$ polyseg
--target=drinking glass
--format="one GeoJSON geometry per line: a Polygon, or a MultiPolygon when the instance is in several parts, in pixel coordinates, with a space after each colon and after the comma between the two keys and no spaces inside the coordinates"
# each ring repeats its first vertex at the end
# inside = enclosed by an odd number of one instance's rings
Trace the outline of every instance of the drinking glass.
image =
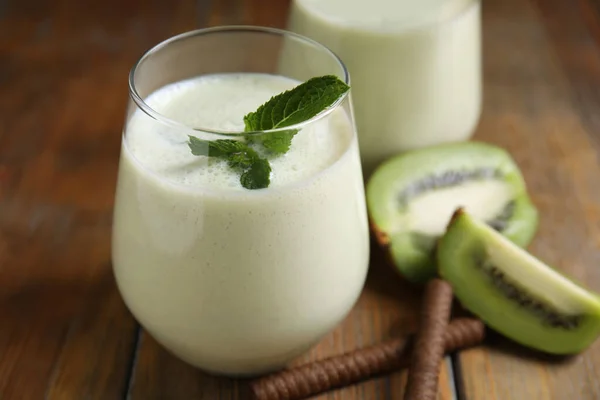
{"type": "Polygon", "coordinates": [[[316,40],[332,49],[343,60],[352,76],[355,112],[364,174],[368,176],[384,161],[402,152],[433,145],[470,139],[475,131],[481,112],[482,83],[481,76],[481,0],[406,0],[363,2],[346,2],[331,0],[292,0],[287,29],[316,40]],[[349,12],[361,8],[365,13],[349,12]],[[331,6],[339,3],[340,7],[331,6]]]}
{"type": "MultiPolygon", "coordinates": [[[[192,155],[187,143],[189,134],[209,140],[241,137],[240,130],[216,130],[191,117],[197,105],[171,99],[166,91],[160,98],[150,96],[170,84],[185,86],[190,79],[208,75],[246,73],[280,75],[300,82],[314,76],[333,75],[350,84],[345,66],[330,50],[311,40],[285,31],[261,27],[233,26],[198,30],[175,36],[147,51],[132,68],[129,78],[130,99],[122,141],[114,214],[112,254],[114,272],[122,299],[143,328],[171,353],[193,365],[213,373],[241,376],[256,375],[281,368],[310,348],[345,317],[355,303],[363,287],[368,266],[369,250],[368,227],[361,168],[350,95],[343,96],[330,108],[310,120],[286,129],[299,129],[287,154],[272,158],[271,186],[252,191],[235,185],[239,176],[217,167],[216,161],[204,155],[192,155]]],[[[255,135],[272,135],[278,132],[272,129],[255,135]]]]}

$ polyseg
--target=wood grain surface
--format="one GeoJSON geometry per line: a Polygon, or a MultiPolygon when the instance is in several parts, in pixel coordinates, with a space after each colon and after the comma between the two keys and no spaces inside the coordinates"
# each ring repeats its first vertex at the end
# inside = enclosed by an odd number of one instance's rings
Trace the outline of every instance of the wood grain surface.
{"type": "MultiPolygon", "coordinates": [[[[289,0],[140,1],[0,0],[0,399],[243,399],[242,382],[208,376],[171,356],[142,331],[126,309],[116,289],[110,266],[111,217],[121,132],[127,100],[127,72],[143,51],[172,35],[198,27],[231,24],[249,24],[284,27],[289,0]]],[[[594,0],[484,0],[484,29],[485,103],[477,138],[506,147],[521,167],[541,216],[540,231],[530,250],[600,292],[600,165],[600,3],[594,0]]],[[[471,400],[506,399],[600,399],[600,342],[581,355],[568,359],[541,358],[497,336],[487,347],[463,352],[444,364],[440,382],[440,399],[460,398],[471,400]]],[[[420,292],[397,277],[374,249],[367,285],[356,307],[346,320],[298,363],[334,354],[414,330],[420,292]]],[[[400,373],[320,396],[315,399],[402,400],[405,373],[400,373]]]]}

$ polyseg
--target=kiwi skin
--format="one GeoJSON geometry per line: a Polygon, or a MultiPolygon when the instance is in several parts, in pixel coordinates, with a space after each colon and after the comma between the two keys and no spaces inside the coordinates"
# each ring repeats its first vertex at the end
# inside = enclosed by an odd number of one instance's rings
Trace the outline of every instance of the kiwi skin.
{"type": "Polygon", "coordinates": [[[448,163],[448,169],[463,169],[473,167],[484,167],[497,169],[514,191],[513,210],[507,224],[501,229],[501,233],[521,247],[528,246],[537,231],[539,219],[538,212],[527,193],[525,182],[517,166],[509,153],[499,147],[478,141],[468,141],[438,145],[412,151],[390,159],[381,164],[373,174],[367,184],[367,202],[372,233],[377,244],[383,248],[391,265],[405,278],[412,283],[421,284],[436,276],[437,268],[434,251],[437,238],[432,236],[424,236],[408,229],[410,225],[393,211],[396,206],[393,199],[397,187],[406,185],[407,177],[421,179],[432,173],[443,171],[448,163]]]}
{"type": "MultiPolygon", "coordinates": [[[[395,245],[399,242],[392,243],[388,234],[379,229],[377,225],[370,219],[371,230],[378,245],[383,248],[386,255],[386,259],[389,265],[393,267],[405,278],[409,281],[415,284],[422,284],[434,277],[435,266],[427,253],[416,251],[407,251],[406,248],[410,249],[412,246],[404,246],[405,243],[400,243],[400,247],[395,245]]],[[[405,236],[405,239],[410,241],[411,236],[405,236]]]]}
{"type": "Polygon", "coordinates": [[[600,296],[585,289],[553,268],[546,265],[483,223],[476,220],[460,208],[453,215],[446,232],[438,242],[436,254],[438,261],[440,276],[452,284],[455,295],[463,307],[479,317],[490,327],[503,335],[524,346],[551,354],[566,355],[579,353],[593,343],[600,334],[600,296]],[[500,279],[519,289],[520,294],[511,298],[501,291],[490,276],[476,266],[476,259],[489,261],[488,253],[492,248],[512,263],[524,263],[517,268],[530,272],[522,276],[528,276],[527,280],[517,281],[504,272],[501,266],[495,266],[502,275],[500,279]],[[538,297],[527,296],[527,288],[534,288],[552,298],[567,302],[571,309],[577,308],[576,314],[560,314],[556,311],[548,312],[548,303],[538,297]]]}

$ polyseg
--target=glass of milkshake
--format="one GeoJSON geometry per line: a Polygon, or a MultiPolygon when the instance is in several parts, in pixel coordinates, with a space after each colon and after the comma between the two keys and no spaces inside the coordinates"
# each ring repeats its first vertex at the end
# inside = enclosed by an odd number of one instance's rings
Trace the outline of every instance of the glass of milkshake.
{"type": "Polygon", "coordinates": [[[293,0],[287,28],[316,40],[333,50],[347,65],[353,84],[352,92],[364,171],[367,175],[384,160],[400,152],[431,145],[469,139],[474,132],[480,116],[482,87],[481,78],[481,0],[293,0]]]}
{"type": "MultiPolygon", "coordinates": [[[[112,249],[113,266],[118,287],[127,306],[146,331],[174,355],[195,366],[214,373],[232,375],[255,375],[278,369],[308,350],[347,315],[361,292],[368,267],[369,237],[361,167],[350,98],[345,94],[332,107],[293,128],[299,130],[286,154],[268,157],[272,169],[268,188],[250,190],[240,185],[240,176],[223,160],[190,153],[189,134],[209,141],[239,137],[244,128],[244,117],[274,96],[313,76],[334,75],[349,84],[348,74],[342,62],[322,45],[292,33],[262,27],[220,27],[186,33],[164,41],[145,53],[132,69],[129,80],[130,100],[123,136],[115,204],[112,249]],[[302,56],[293,72],[280,71],[288,57],[302,56]]],[[[272,136],[278,130],[259,133],[272,136]]]]}

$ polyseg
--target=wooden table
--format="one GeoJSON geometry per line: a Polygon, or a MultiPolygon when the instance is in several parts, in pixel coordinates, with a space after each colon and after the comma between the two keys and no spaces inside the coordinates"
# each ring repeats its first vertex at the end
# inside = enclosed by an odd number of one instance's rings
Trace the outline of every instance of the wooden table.
{"type": "MultiPolygon", "coordinates": [[[[280,0],[167,1],[115,0],[93,1],[34,1],[0,0],[0,399],[26,399],[239,399],[240,382],[209,377],[169,355],[144,333],[125,308],[116,289],[110,265],[111,216],[122,124],[127,100],[127,72],[143,50],[174,34],[204,26],[240,23],[284,27],[288,2],[280,0]]],[[[541,227],[531,251],[600,291],[600,2],[596,0],[484,0],[485,104],[477,138],[507,147],[521,166],[535,202],[541,212],[541,227]]],[[[600,341],[583,354],[565,361],[542,358],[497,337],[488,347],[463,352],[446,361],[440,380],[441,399],[462,398],[472,400],[599,399],[600,391],[600,341]]],[[[414,329],[419,292],[398,278],[375,250],[367,285],[352,314],[302,361],[332,355],[414,329]]],[[[405,373],[397,374],[318,397],[322,399],[366,400],[402,399],[405,373]]]]}

